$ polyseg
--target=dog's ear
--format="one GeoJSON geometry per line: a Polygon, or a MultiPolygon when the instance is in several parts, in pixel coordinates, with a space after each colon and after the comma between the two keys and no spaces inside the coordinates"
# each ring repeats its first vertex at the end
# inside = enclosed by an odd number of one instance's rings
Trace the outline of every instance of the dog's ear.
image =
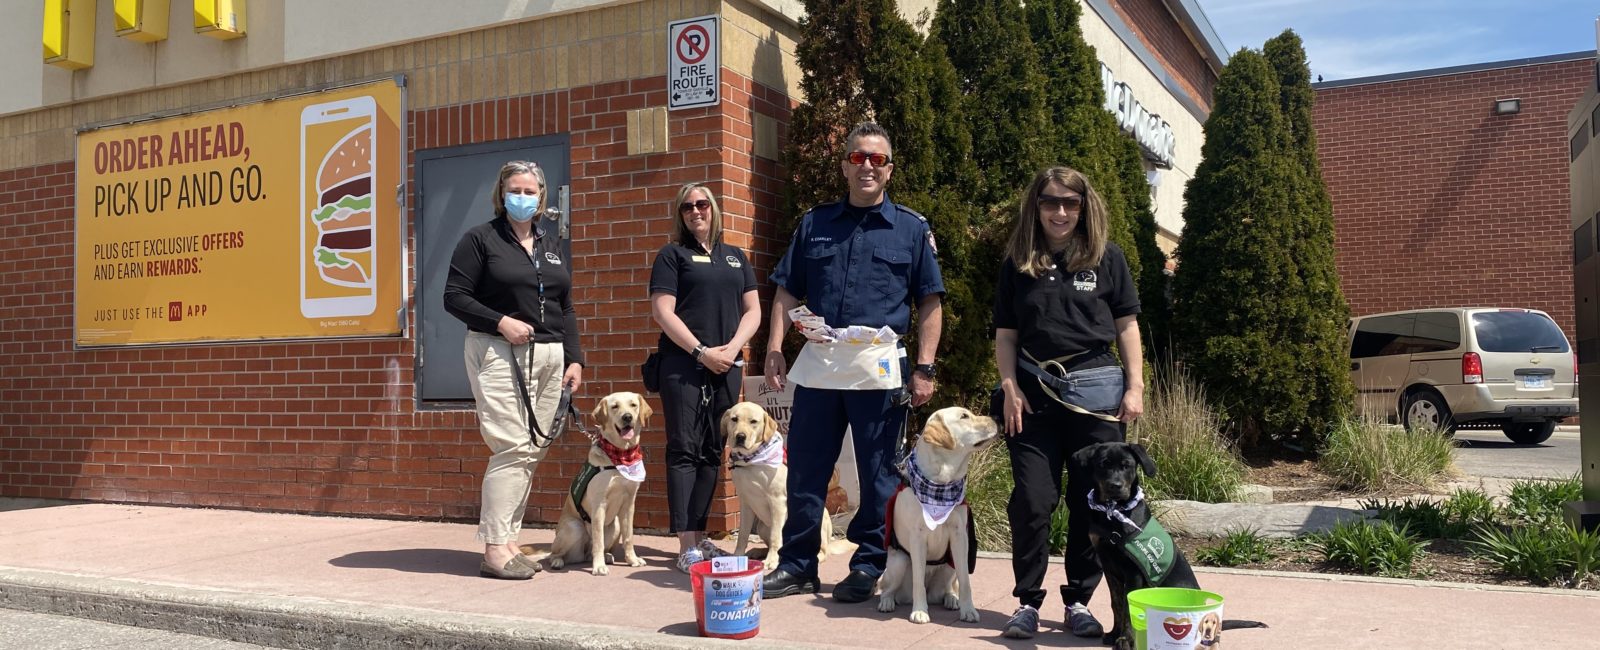
{"type": "Polygon", "coordinates": [[[952,450],[956,449],[956,443],[953,436],[944,423],[942,416],[937,413],[928,419],[921,436],[932,445],[952,450]]]}
{"type": "Polygon", "coordinates": [[[736,408],[731,408],[724,412],[719,421],[719,429],[724,437],[731,435],[733,428],[733,424],[736,417],[736,408]]]}
{"type": "Polygon", "coordinates": [[[607,413],[607,398],[602,398],[597,401],[591,413],[591,418],[598,423],[601,423],[605,421],[605,416],[607,413]]]}
{"type": "Polygon", "coordinates": [[[647,426],[651,417],[653,416],[653,410],[646,399],[641,395],[639,396],[640,408],[640,416],[641,426],[647,426]]]}
{"type": "Polygon", "coordinates": [[[778,432],[779,423],[763,408],[762,412],[764,419],[764,427],[761,439],[764,443],[771,440],[778,432]]]}
{"type": "Polygon", "coordinates": [[[1148,454],[1146,449],[1141,444],[1127,444],[1131,451],[1140,464],[1147,478],[1156,476],[1157,469],[1156,465],[1148,454]]]}
{"type": "Polygon", "coordinates": [[[1091,468],[1096,454],[1100,448],[1100,444],[1096,443],[1084,447],[1075,452],[1070,459],[1069,471],[1091,468]]]}

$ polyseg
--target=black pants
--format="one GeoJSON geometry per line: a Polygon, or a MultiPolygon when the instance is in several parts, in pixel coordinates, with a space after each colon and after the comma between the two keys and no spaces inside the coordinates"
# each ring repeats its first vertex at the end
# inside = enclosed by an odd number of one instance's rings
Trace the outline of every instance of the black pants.
{"type": "MultiPolygon", "coordinates": [[[[1013,571],[1016,583],[1013,593],[1023,605],[1041,607],[1047,594],[1041,587],[1048,568],[1051,517],[1062,497],[1062,474],[1073,453],[1091,444],[1124,440],[1124,426],[1067,410],[1047,398],[1029,399],[1036,412],[1024,415],[1022,432],[1007,441],[1014,483],[1007,510],[1012,534],[1013,571]]],[[[1065,495],[1069,515],[1067,540],[1064,558],[1067,580],[1061,591],[1065,603],[1087,603],[1101,581],[1102,573],[1097,556],[1088,538],[1088,518],[1087,495],[1092,486],[1092,477],[1085,471],[1069,471],[1065,495]]]]}
{"type": "Polygon", "coordinates": [[[661,362],[661,394],[666,430],[667,491],[671,532],[705,531],[711,502],[720,477],[724,442],[717,425],[722,415],[735,403],[742,377],[741,369],[735,366],[721,376],[706,371],[691,355],[668,352],[663,354],[661,362]],[[710,402],[702,403],[708,394],[710,402]]]}

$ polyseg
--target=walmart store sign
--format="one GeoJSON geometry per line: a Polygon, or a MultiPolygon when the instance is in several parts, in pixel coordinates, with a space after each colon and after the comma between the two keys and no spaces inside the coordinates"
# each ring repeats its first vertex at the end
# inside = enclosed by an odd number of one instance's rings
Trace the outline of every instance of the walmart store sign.
{"type": "Polygon", "coordinates": [[[1118,81],[1109,67],[1102,62],[1101,76],[1106,98],[1105,108],[1115,116],[1120,127],[1134,137],[1145,153],[1168,169],[1174,165],[1175,139],[1171,125],[1157,114],[1149,112],[1135,97],[1132,89],[1128,84],[1118,81]]]}

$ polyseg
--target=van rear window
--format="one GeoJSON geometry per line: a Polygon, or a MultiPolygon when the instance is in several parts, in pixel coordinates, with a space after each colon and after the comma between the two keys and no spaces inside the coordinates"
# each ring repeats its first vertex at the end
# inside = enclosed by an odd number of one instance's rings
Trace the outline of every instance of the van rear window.
{"type": "Polygon", "coordinates": [[[1539,313],[1518,311],[1475,312],[1472,319],[1480,350],[1487,352],[1569,352],[1569,346],[1563,333],[1551,319],[1539,313]]]}

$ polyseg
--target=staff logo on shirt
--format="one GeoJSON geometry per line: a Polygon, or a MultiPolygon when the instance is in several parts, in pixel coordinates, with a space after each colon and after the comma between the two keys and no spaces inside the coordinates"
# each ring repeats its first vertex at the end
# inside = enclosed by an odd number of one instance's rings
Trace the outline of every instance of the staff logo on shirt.
{"type": "Polygon", "coordinates": [[[742,265],[735,256],[730,255],[725,257],[726,261],[731,268],[741,268],[742,265]]]}
{"type": "Polygon", "coordinates": [[[553,252],[548,251],[544,253],[544,257],[546,261],[552,264],[558,265],[562,264],[560,258],[553,252]]]}
{"type": "Polygon", "coordinates": [[[1097,287],[1097,273],[1093,270],[1083,270],[1074,274],[1073,279],[1073,288],[1079,291],[1094,291],[1097,287]]]}

